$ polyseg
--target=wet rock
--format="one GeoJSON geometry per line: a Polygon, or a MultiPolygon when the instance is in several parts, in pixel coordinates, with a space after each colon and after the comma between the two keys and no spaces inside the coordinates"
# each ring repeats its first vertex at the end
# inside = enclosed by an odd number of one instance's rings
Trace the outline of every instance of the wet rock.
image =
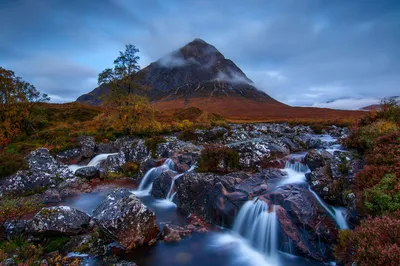
{"type": "Polygon", "coordinates": [[[22,235],[25,231],[27,223],[27,221],[25,220],[19,220],[17,221],[9,222],[5,222],[2,226],[4,227],[0,229],[0,230],[3,234],[4,239],[10,239],[16,236],[18,236],[22,235]],[[4,229],[3,231],[1,230],[4,229]]]}
{"type": "Polygon", "coordinates": [[[80,168],[75,171],[75,175],[79,177],[84,178],[90,180],[90,179],[99,178],[100,176],[100,172],[98,168],[93,166],[90,166],[86,167],[80,168]]]}
{"type": "Polygon", "coordinates": [[[176,193],[174,200],[179,208],[187,213],[194,213],[205,219],[207,221],[222,225],[227,225],[231,224],[236,213],[243,203],[247,201],[248,197],[247,193],[240,191],[235,191],[234,186],[242,180],[233,175],[229,176],[230,175],[221,176],[209,173],[186,173],[175,181],[176,193]]]}
{"type": "Polygon", "coordinates": [[[10,194],[25,193],[32,194],[45,191],[44,190],[48,187],[55,185],[69,178],[73,178],[73,174],[66,165],[60,164],[50,155],[48,149],[40,148],[30,153],[25,159],[26,164],[28,169],[23,171],[19,171],[15,174],[7,178],[3,183],[2,190],[4,194],[10,194]]]}
{"type": "Polygon", "coordinates": [[[218,144],[223,142],[223,139],[226,134],[228,134],[228,130],[226,128],[220,127],[215,127],[209,130],[196,130],[195,135],[196,133],[196,140],[198,143],[205,144],[218,144]]]}
{"type": "Polygon", "coordinates": [[[305,165],[306,163],[310,170],[312,170],[312,171],[325,165],[325,160],[322,155],[315,150],[312,150],[308,152],[304,159],[305,165]]]}
{"type": "Polygon", "coordinates": [[[102,203],[94,210],[93,215],[94,219],[103,232],[120,244],[124,249],[131,249],[140,246],[153,244],[159,231],[156,221],[155,214],[151,211],[134,195],[127,190],[119,188],[110,193],[102,203]]]}
{"type": "Polygon", "coordinates": [[[265,169],[258,173],[257,173],[250,177],[242,181],[238,184],[235,186],[235,190],[244,192],[248,195],[248,199],[252,199],[257,196],[263,194],[267,192],[269,188],[269,184],[268,184],[271,179],[277,179],[281,178],[285,176],[285,172],[275,169],[265,169]]]}
{"type": "Polygon", "coordinates": [[[87,232],[89,224],[90,218],[87,214],[79,210],[66,206],[59,206],[57,207],[44,208],[39,212],[28,222],[27,226],[27,230],[30,234],[43,236],[64,235],[68,236],[81,234],[87,232]]]}
{"type": "Polygon", "coordinates": [[[96,149],[95,149],[97,154],[118,153],[116,152],[120,151],[115,147],[114,142],[102,142],[97,144],[96,149]]]}
{"type": "Polygon", "coordinates": [[[350,182],[352,182],[355,176],[358,172],[362,170],[362,169],[366,163],[364,160],[359,159],[355,158],[353,154],[351,152],[343,151],[335,151],[332,158],[331,163],[332,177],[335,179],[339,179],[337,178],[343,177],[350,182]]]}
{"type": "Polygon", "coordinates": [[[104,167],[106,172],[121,172],[122,170],[122,165],[126,162],[123,154],[121,153],[117,153],[119,154],[108,156],[106,160],[105,159],[104,167]]]}
{"type": "Polygon", "coordinates": [[[79,136],[78,139],[80,146],[81,153],[84,158],[92,158],[94,154],[96,145],[94,137],[90,136],[79,136]]]}
{"type": "Polygon", "coordinates": [[[77,196],[83,193],[84,192],[90,192],[91,188],[87,181],[78,177],[74,177],[66,180],[58,185],[57,189],[59,192],[62,199],[65,198],[70,197],[77,196]]]}
{"type": "Polygon", "coordinates": [[[164,158],[168,158],[177,157],[180,155],[192,156],[192,157],[195,161],[200,155],[201,151],[203,148],[199,146],[192,144],[194,143],[183,141],[178,140],[175,138],[166,138],[167,141],[163,143],[159,143],[157,146],[156,151],[156,155],[159,157],[164,158]]]}
{"type": "Polygon", "coordinates": [[[15,266],[19,265],[15,262],[15,260],[11,258],[8,258],[0,262],[0,265],[5,266],[15,266]]]}
{"type": "Polygon", "coordinates": [[[276,209],[277,215],[283,231],[288,237],[292,239],[298,249],[305,255],[316,260],[323,261],[333,260],[333,256],[332,251],[338,235],[338,231],[334,222],[327,212],[321,207],[313,195],[305,186],[299,185],[289,185],[277,189],[277,191],[266,195],[260,198],[271,204],[279,205],[276,209]]]}
{"type": "Polygon", "coordinates": [[[43,196],[43,198],[42,202],[46,204],[47,203],[58,203],[62,201],[62,199],[60,193],[55,189],[48,189],[50,190],[46,190],[43,196]]]}
{"type": "Polygon", "coordinates": [[[164,225],[164,226],[160,236],[160,240],[162,240],[165,242],[176,242],[181,241],[183,237],[188,236],[192,234],[192,230],[180,226],[169,224],[164,225]]]}
{"type": "Polygon", "coordinates": [[[83,156],[81,150],[82,149],[76,148],[75,149],[71,149],[60,152],[56,155],[56,157],[57,161],[58,161],[65,164],[77,164],[82,160],[83,156]]]}
{"type": "Polygon", "coordinates": [[[258,169],[262,160],[281,158],[289,154],[290,152],[289,148],[286,147],[286,145],[276,140],[270,139],[252,139],[252,140],[236,143],[230,144],[227,146],[238,152],[240,157],[239,161],[241,166],[246,169],[258,169]]]}
{"type": "Polygon", "coordinates": [[[176,173],[172,171],[168,171],[161,173],[161,175],[155,178],[152,188],[152,195],[156,198],[166,198],[170,189],[172,181],[176,173]]]}

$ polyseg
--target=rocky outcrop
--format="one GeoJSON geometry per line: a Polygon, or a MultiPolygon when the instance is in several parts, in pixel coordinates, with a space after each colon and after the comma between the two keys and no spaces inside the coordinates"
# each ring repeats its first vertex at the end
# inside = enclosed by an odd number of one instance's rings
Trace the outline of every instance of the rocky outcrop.
{"type": "Polygon", "coordinates": [[[75,175],[78,177],[84,178],[90,180],[90,179],[99,178],[100,176],[100,171],[97,167],[91,166],[86,167],[80,168],[75,171],[75,175]]]}
{"type": "Polygon", "coordinates": [[[132,249],[139,246],[155,244],[155,239],[159,231],[156,221],[155,214],[151,211],[134,195],[125,189],[116,189],[107,196],[105,200],[93,211],[93,217],[97,224],[109,237],[113,239],[126,249],[132,249]]]}
{"type": "Polygon", "coordinates": [[[76,149],[71,149],[60,152],[56,155],[56,159],[61,163],[66,164],[78,164],[83,158],[83,156],[81,150],[78,148],[74,148],[76,149]]]}
{"type": "Polygon", "coordinates": [[[94,137],[90,136],[79,136],[78,139],[82,156],[85,158],[91,158],[93,157],[95,153],[96,143],[94,137]]]}
{"type": "Polygon", "coordinates": [[[44,191],[48,187],[59,183],[69,178],[73,178],[73,173],[69,170],[67,166],[59,163],[51,156],[48,149],[41,148],[31,152],[25,159],[25,162],[27,166],[28,170],[19,171],[15,174],[7,178],[4,182],[2,188],[4,194],[10,194],[23,193],[32,194],[44,191]]]}
{"type": "Polygon", "coordinates": [[[28,222],[27,227],[27,232],[34,235],[45,236],[64,235],[68,236],[81,234],[87,232],[89,226],[90,218],[87,214],[83,212],[73,208],[65,206],[57,206],[59,207],[44,208],[39,212],[28,222]]]}
{"type": "Polygon", "coordinates": [[[338,233],[336,225],[329,215],[319,204],[312,193],[304,186],[298,185],[289,185],[276,189],[278,190],[259,198],[271,204],[279,205],[276,209],[277,214],[282,230],[287,236],[293,240],[297,249],[303,254],[316,260],[323,261],[333,260],[332,250],[337,238],[338,233]]]}
{"type": "Polygon", "coordinates": [[[156,198],[166,198],[170,189],[173,179],[176,174],[175,172],[171,171],[166,171],[162,173],[157,177],[156,177],[153,183],[152,190],[152,195],[156,198]]]}
{"type": "Polygon", "coordinates": [[[289,148],[284,144],[276,140],[270,139],[252,139],[250,140],[232,144],[226,145],[239,153],[240,159],[239,161],[242,168],[247,169],[259,169],[262,160],[272,160],[277,158],[281,158],[289,154],[290,152],[289,148]]]}
{"type": "Polygon", "coordinates": [[[326,165],[325,161],[323,157],[320,153],[315,150],[310,150],[306,155],[304,159],[305,164],[308,166],[311,171],[313,171],[325,165],[326,165]]]}
{"type": "Polygon", "coordinates": [[[206,221],[221,225],[231,225],[235,216],[242,205],[249,199],[262,194],[266,192],[269,187],[267,181],[274,178],[278,178],[283,176],[282,172],[278,170],[265,170],[267,171],[251,176],[242,172],[231,173],[226,175],[218,175],[210,173],[187,173],[183,175],[175,181],[176,194],[174,201],[178,207],[187,213],[193,213],[198,215],[205,219],[206,221]]]}

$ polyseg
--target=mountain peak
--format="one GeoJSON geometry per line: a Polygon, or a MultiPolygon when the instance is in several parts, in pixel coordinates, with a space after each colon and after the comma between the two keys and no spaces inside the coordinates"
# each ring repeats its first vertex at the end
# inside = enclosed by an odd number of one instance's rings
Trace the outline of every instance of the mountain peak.
{"type": "MultiPolygon", "coordinates": [[[[149,97],[153,102],[160,101],[183,100],[187,104],[193,99],[214,99],[218,98],[229,99],[235,98],[251,100],[251,101],[276,103],[277,102],[263,92],[254,87],[253,83],[237,65],[232,61],[226,58],[217,48],[201,39],[197,38],[180,48],[152,63],[148,66],[137,73],[133,79],[140,84],[151,88],[148,92],[149,97]]],[[[97,95],[102,94],[101,89],[80,97],[77,101],[86,102],[92,102],[96,103],[97,95]]]]}

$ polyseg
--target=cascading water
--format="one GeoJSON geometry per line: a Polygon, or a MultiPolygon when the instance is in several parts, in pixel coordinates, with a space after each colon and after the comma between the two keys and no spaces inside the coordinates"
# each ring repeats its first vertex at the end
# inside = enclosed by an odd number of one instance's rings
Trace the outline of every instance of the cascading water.
{"type": "Polygon", "coordinates": [[[151,191],[154,180],[164,172],[170,170],[174,169],[174,164],[172,160],[171,159],[167,159],[162,165],[158,167],[154,167],[147,171],[140,183],[137,191],[132,192],[138,196],[144,196],[148,195],[151,191]]]}
{"type": "Polygon", "coordinates": [[[297,161],[293,163],[289,162],[286,162],[284,170],[287,174],[287,178],[285,178],[278,184],[281,185],[291,184],[298,183],[302,183],[306,181],[305,174],[309,169],[307,166],[297,161]]]}
{"type": "Polygon", "coordinates": [[[317,193],[312,190],[310,186],[308,188],[309,190],[315,197],[319,203],[328,213],[335,221],[339,228],[340,229],[347,229],[349,228],[341,210],[339,209],[341,208],[333,208],[334,211],[332,211],[330,207],[328,207],[318,195],[317,193]]]}
{"type": "Polygon", "coordinates": [[[90,166],[95,166],[97,167],[101,162],[106,160],[108,157],[109,156],[116,155],[119,153],[108,153],[106,154],[100,154],[96,156],[92,159],[91,160],[86,166],[78,165],[69,165],[68,167],[71,171],[75,173],[75,171],[81,168],[87,167],[90,166]]]}
{"type": "Polygon", "coordinates": [[[173,179],[171,183],[169,191],[167,195],[166,200],[170,201],[172,202],[176,194],[176,190],[175,192],[172,192],[174,188],[175,181],[186,173],[188,173],[192,172],[196,168],[196,164],[193,164],[185,173],[176,175],[173,179]]]}
{"type": "Polygon", "coordinates": [[[233,226],[233,231],[247,239],[253,247],[264,254],[269,261],[277,261],[278,226],[277,218],[274,206],[272,212],[268,212],[268,204],[260,200],[256,199],[255,200],[246,202],[240,210],[233,226]]]}
{"type": "Polygon", "coordinates": [[[343,214],[345,210],[343,209],[345,208],[333,207],[335,214],[335,220],[338,225],[340,229],[344,230],[349,229],[349,227],[346,221],[344,214],[343,214]]]}

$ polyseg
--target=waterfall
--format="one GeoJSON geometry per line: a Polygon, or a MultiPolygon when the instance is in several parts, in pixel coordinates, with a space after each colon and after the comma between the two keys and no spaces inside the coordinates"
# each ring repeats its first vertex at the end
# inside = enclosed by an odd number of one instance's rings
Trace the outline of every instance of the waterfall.
{"type": "Polygon", "coordinates": [[[144,196],[148,195],[151,191],[154,180],[164,172],[170,170],[174,169],[174,164],[172,160],[171,159],[167,159],[162,165],[158,167],[154,167],[147,171],[140,183],[137,191],[132,192],[138,196],[144,196]]]}
{"type": "Polygon", "coordinates": [[[173,179],[171,183],[169,191],[166,198],[167,200],[172,202],[176,194],[176,191],[172,193],[174,187],[175,181],[176,180],[184,174],[178,174],[180,175],[176,175],[173,179]]]}
{"type": "Polygon", "coordinates": [[[307,165],[301,163],[297,161],[296,161],[293,163],[287,161],[285,165],[285,169],[291,169],[297,172],[304,173],[308,172],[309,171],[309,167],[308,169],[307,165]]]}
{"type": "Polygon", "coordinates": [[[93,166],[98,167],[100,163],[108,158],[108,156],[116,155],[119,153],[109,153],[105,154],[100,154],[91,159],[88,164],[84,166],[80,165],[75,165],[77,164],[71,165],[68,166],[68,167],[71,171],[75,173],[75,171],[81,168],[87,167],[89,166],[93,166]]]}
{"type": "Polygon", "coordinates": [[[341,210],[339,209],[341,208],[333,208],[334,211],[330,210],[332,209],[326,205],[323,200],[319,197],[317,193],[312,190],[310,186],[308,188],[309,190],[315,197],[319,203],[328,213],[335,221],[339,228],[340,229],[347,229],[349,228],[341,210]]]}
{"type": "Polygon", "coordinates": [[[190,172],[194,171],[195,168],[197,164],[196,163],[192,165],[185,173],[176,175],[173,179],[171,183],[169,191],[167,195],[166,200],[170,201],[172,202],[176,194],[176,190],[175,192],[172,192],[174,188],[175,180],[176,180],[182,176],[186,173],[190,173],[190,172]]]}
{"type": "Polygon", "coordinates": [[[287,162],[286,162],[284,170],[287,174],[287,178],[284,178],[279,184],[280,186],[290,184],[298,183],[302,183],[306,181],[305,174],[309,169],[307,166],[299,162],[293,162],[295,163],[287,162]]]}
{"type": "Polygon", "coordinates": [[[268,204],[260,200],[256,199],[255,200],[246,202],[240,210],[233,226],[233,231],[247,239],[254,248],[265,254],[268,259],[273,260],[277,260],[278,224],[277,218],[274,207],[272,212],[268,212],[268,204]]]}
{"type": "Polygon", "coordinates": [[[344,215],[343,214],[344,210],[345,212],[344,208],[334,207],[333,207],[335,214],[335,218],[336,222],[338,225],[340,229],[344,230],[349,229],[349,227],[347,223],[344,215]]]}

